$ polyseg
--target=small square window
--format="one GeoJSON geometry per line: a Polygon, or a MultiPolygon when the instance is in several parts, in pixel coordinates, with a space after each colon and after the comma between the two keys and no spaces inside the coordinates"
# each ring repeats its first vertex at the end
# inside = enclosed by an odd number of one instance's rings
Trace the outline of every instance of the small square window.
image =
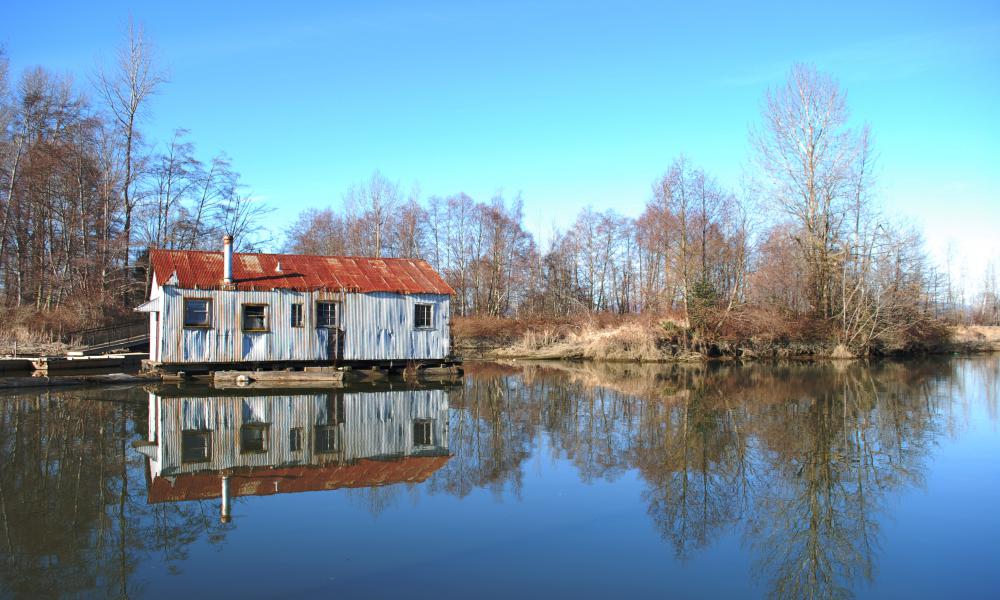
{"type": "Polygon", "coordinates": [[[211,326],[211,321],[210,317],[211,311],[211,299],[205,299],[185,298],[183,303],[184,309],[184,327],[194,327],[207,328],[211,326]]]}
{"type": "Polygon", "coordinates": [[[291,305],[290,324],[292,328],[303,327],[303,305],[300,303],[295,303],[291,305]]]}
{"type": "Polygon", "coordinates": [[[415,327],[419,329],[424,328],[432,328],[433,324],[432,320],[433,314],[432,305],[428,304],[416,304],[415,306],[414,319],[415,327]]]}
{"type": "Polygon", "coordinates": [[[416,419],[414,422],[414,445],[429,446],[433,444],[432,424],[433,420],[431,419],[416,419]]]}
{"type": "Polygon", "coordinates": [[[331,453],[339,450],[339,428],[335,425],[321,425],[316,427],[315,432],[315,452],[320,453],[331,453]]]}
{"type": "Polygon", "coordinates": [[[337,302],[317,302],[317,312],[316,316],[317,322],[317,328],[324,328],[333,329],[337,328],[337,302]]]}
{"type": "Polygon", "coordinates": [[[267,316],[267,306],[258,304],[247,304],[242,306],[242,330],[250,332],[264,332],[268,331],[267,316]]]}
{"type": "Polygon", "coordinates": [[[188,463],[205,462],[209,460],[211,451],[211,431],[182,431],[182,463],[188,463]]]}
{"type": "Polygon", "coordinates": [[[290,435],[289,448],[291,452],[297,452],[302,450],[302,428],[291,428],[290,431],[290,435]]]}
{"type": "Polygon", "coordinates": [[[267,424],[254,423],[241,426],[240,439],[240,449],[242,453],[267,452],[267,441],[269,425],[267,424]]]}

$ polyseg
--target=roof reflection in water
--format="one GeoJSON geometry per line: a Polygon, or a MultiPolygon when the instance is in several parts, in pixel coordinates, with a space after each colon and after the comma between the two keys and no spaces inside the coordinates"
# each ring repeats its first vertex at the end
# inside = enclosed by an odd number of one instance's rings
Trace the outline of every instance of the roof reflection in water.
{"type": "Polygon", "coordinates": [[[259,389],[246,396],[216,395],[207,390],[192,391],[190,396],[173,397],[150,391],[148,441],[137,448],[148,457],[149,480],[147,500],[152,503],[222,498],[222,519],[229,520],[229,498],[373,486],[424,481],[448,461],[448,397],[443,389],[409,389],[368,392],[284,393],[259,389]]]}

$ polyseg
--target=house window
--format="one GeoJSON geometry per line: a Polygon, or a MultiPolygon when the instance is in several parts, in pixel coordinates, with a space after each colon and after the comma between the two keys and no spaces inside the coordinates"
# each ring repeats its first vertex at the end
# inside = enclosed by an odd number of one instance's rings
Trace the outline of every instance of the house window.
{"type": "Polygon", "coordinates": [[[242,330],[249,332],[264,332],[268,331],[267,314],[267,306],[260,304],[244,304],[242,307],[242,330]]]}
{"type": "Polygon", "coordinates": [[[294,328],[303,327],[303,305],[300,303],[293,303],[291,307],[290,326],[294,328]]]}
{"type": "Polygon", "coordinates": [[[211,431],[182,431],[182,463],[190,463],[205,462],[210,459],[211,447],[211,431]]]}
{"type": "Polygon", "coordinates": [[[240,439],[240,447],[241,453],[258,453],[267,451],[267,443],[269,424],[255,423],[241,426],[240,439]]]}
{"type": "Polygon", "coordinates": [[[415,419],[413,426],[414,436],[413,434],[414,445],[425,446],[429,446],[433,444],[432,425],[433,419],[415,419]]]}
{"type": "Polygon", "coordinates": [[[344,399],[342,395],[331,395],[327,395],[326,404],[326,415],[325,422],[328,424],[340,424],[345,422],[345,418],[344,399]]]}
{"type": "Polygon", "coordinates": [[[320,425],[315,427],[315,452],[320,453],[331,453],[339,450],[339,429],[337,425],[320,425]]]}
{"type": "Polygon", "coordinates": [[[415,327],[419,329],[422,328],[432,328],[432,317],[433,313],[431,304],[416,304],[415,307],[414,317],[415,327]]]}
{"type": "Polygon", "coordinates": [[[333,329],[337,328],[337,302],[317,302],[317,328],[324,328],[333,329]]]}
{"type": "Polygon", "coordinates": [[[289,448],[290,452],[297,452],[302,450],[302,428],[299,427],[290,429],[289,448]]]}
{"type": "Polygon", "coordinates": [[[183,303],[184,313],[184,327],[201,328],[207,328],[211,327],[211,299],[207,299],[185,298],[183,303]]]}

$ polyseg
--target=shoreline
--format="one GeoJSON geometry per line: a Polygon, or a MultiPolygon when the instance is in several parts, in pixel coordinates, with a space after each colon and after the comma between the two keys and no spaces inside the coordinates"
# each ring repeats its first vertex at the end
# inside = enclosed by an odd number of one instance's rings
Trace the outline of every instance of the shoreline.
{"type": "MultiPolygon", "coordinates": [[[[936,345],[893,350],[861,355],[853,353],[843,345],[826,342],[765,342],[757,340],[705,343],[702,352],[684,348],[676,343],[660,340],[652,346],[648,343],[626,343],[596,344],[591,340],[553,339],[530,347],[522,343],[509,344],[493,343],[485,339],[470,340],[456,345],[456,353],[464,359],[479,360],[583,361],[588,362],[671,364],[675,363],[790,360],[807,361],[835,361],[877,358],[912,358],[937,355],[974,355],[1000,352],[1000,326],[958,326],[952,327],[948,340],[936,345]]],[[[616,336],[615,329],[602,334],[606,339],[616,336]]]]}

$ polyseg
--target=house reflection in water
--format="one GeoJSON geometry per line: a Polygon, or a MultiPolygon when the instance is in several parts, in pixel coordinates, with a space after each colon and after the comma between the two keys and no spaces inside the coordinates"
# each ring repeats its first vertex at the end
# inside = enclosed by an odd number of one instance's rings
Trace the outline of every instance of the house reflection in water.
{"type": "Polygon", "coordinates": [[[200,396],[169,397],[161,393],[149,393],[149,440],[138,448],[149,458],[148,502],[152,503],[221,498],[221,520],[229,521],[231,497],[379,486],[388,484],[422,482],[448,462],[448,399],[445,390],[422,389],[369,392],[341,392],[269,394],[264,389],[243,397],[202,391],[200,396]]]}

